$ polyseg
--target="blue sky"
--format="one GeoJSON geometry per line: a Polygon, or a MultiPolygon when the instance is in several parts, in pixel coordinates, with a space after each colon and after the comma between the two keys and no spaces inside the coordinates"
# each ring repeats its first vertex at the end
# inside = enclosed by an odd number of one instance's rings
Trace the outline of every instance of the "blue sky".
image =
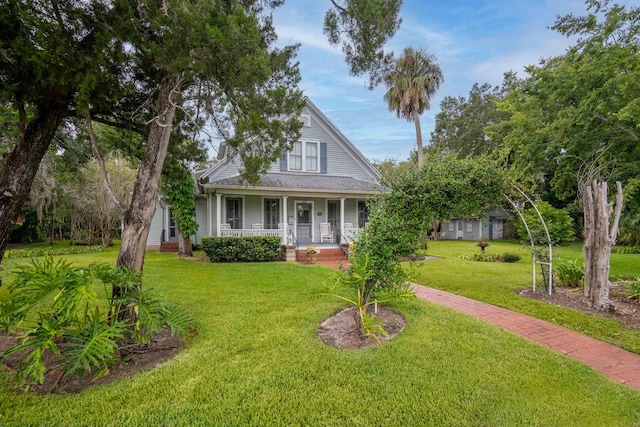
{"type": "MultiPolygon", "coordinates": [[[[583,0],[405,0],[400,13],[403,20],[401,27],[386,48],[398,53],[406,46],[425,47],[436,56],[445,80],[431,102],[432,107],[421,116],[424,144],[428,143],[440,103],[445,96],[467,96],[474,83],[500,85],[504,71],[514,70],[522,77],[524,66],[537,63],[539,59],[562,54],[572,42],[549,28],[558,16],[572,12],[578,15],[587,13],[583,0]]],[[[298,58],[302,75],[301,87],[305,93],[370,160],[405,160],[415,146],[415,129],[413,123],[397,118],[387,108],[383,99],[384,85],[371,92],[367,88],[368,77],[353,77],[349,76],[341,51],[330,46],[322,32],[324,14],[330,6],[330,0],[286,0],[284,5],[275,11],[274,21],[280,44],[301,43],[298,58]]],[[[622,3],[637,4],[639,0],[633,0],[622,3]]]]}

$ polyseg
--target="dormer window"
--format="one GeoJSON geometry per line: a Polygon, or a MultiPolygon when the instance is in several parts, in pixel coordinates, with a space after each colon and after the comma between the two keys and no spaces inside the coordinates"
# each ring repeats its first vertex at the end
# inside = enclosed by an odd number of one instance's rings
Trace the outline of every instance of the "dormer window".
{"type": "Polygon", "coordinates": [[[294,143],[293,148],[289,153],[289,159],[288,163],[290,171],[296,171],[319,172],[319,142],[303,141],[298,141],[294,143]]]}

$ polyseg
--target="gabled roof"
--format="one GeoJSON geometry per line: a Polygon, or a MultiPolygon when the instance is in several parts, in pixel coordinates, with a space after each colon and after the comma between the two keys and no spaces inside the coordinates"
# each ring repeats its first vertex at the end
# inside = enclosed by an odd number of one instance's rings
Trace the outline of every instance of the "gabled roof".
{"type": "Polygon", "coordinates": [[[301,190],[315,192],[329,192],[334,191],[369,194],[386,191],[384,187],[374,182],[362,180],[350,177],[315,174],[268,173],[261,176],[261,182],[254,186],[245,184],[238,175],[233,177],[217,180],[204,185],[208,187],[242,189],[279,190],[286,189],[292,191],[301,190]]]}
{"type": "Polygon", "coordinates": [[[309,109],[322,119],[317,121],[328,133],[332,134],[337,142],[341,144],[346,151],[352,155],[364,169],[371,173],[374,178],[379,179],[383,178],[380,173],[369,161],[362,153],[328,118],[309,98],[305,97],[305,99],[308,109],[309,109]]]}
{"type": "MultiPolygon", "coordinates": [[[[346,153],[352,157],[363,170],[368,175],[374,180],[378,180],[382,178],[379,172],[368,160],[362,153],[328,118],[308,97],[305,97],[306,108],[309,113],[315,116],[316,122],[344,149],[346,153]]],[[[222,142],[219,154],[225,155],[223,157],[219,156],[219,161],[208,169],[197,171],[195,175],[197,179],[207,180],[206,179],[214,180],[217,175],[236,160],[237,156],[232,156],[229,149],[222,142]]]]}

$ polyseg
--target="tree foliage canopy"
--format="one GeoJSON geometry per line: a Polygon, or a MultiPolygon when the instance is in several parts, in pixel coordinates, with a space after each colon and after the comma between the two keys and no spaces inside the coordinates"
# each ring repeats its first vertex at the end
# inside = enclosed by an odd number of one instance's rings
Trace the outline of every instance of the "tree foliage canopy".
{"type": "Polygon", "coordinates": [[[405,173],[394,176],[390,181],[391,192],[381,195],[370,202],[371,211],[367,227],[364,228],[356,247],[357,256],[364,257],[372,270],[372,283],[376,283],[380,286],[392,286],[402,283],[406,277],[399,263],[401,257],[410,255],[419,248],[418,237],[430,228],[433,219],[474,216],[482,213],[493,203],[502,200],[507,184],[506,177],[495,163],[485,158],[459,159],[454,156],[439,156],[433,155],[428,157],[422,168],[415,167],[405,173]]]}
{"type": "Polygon", "coordinates": [[[501,148],[502,142],[500,138],[494,138],[485,133],[485,127],[499,123],[508,118],[508,114],[498,111],[496,101],[502,99],[508,91],[510,83],[516,77],[511,73],[507,73],[502,87],[493,87],[487,83],[480,85],[475,83],[471,89],[467,98],[460,96],[456,97],[446,96],[440,104],[441,111],[435,116],[435,127],[431,135],[431,142],[429,149],[447,154],[454,154],[461,158],[494,153],[501,148]]]}
{"type": "Polygon", "coordinates": [[[331,0],[333,7],[325,14],[324,31],[331,45],[336,46],[341,45],[350,74],[355,76],[370,73],[370,90],[382,81],[385,71],[391,64],[393,60],[393,53],[384,53],[383,46],[397,31],[402,21],[398,15],[403,0],[331,0]]]}
{"type": "Polygon", "coordinates": [[[553,28],[568,36],[579,34],[579,40],[565,55],[545,60],[538,65],[527,67],[528,77],[515,83],[505,100],[499,103],[500,110],[510,115],[509,119],[493,127],[497,135],[501,136],[515,155],[514,168],[527,175],[544,177],[543,184],[562,205],[576,197],[578,174],[583,163],[596,159],[604,166],[616,164],[614,178],[624,181],[640,174],[638,163],[640,132],[640,85],[640,58],[638,32],[640,20],[640,8],[610,5],[608,1],[588,1],[591,11],[590,15],[579,17],[571,15],[560,18],[553,28]]]}

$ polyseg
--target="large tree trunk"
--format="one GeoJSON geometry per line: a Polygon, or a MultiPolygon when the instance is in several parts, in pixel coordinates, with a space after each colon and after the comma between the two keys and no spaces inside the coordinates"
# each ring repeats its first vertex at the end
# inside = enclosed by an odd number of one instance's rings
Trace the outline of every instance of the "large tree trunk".
{"type": "Polygon", "coordinates": [[[608,187],[606,182],[599,183],[595,180],[590,184],[581,185],[584,214],[584,245],[583,249],[585,260],[584,295],[586,301],[591,307],[604,311],[615,310],[609,298],[609,292],[611,285],[609,281],[610,257],[612,247],[615,243],[618,231],[618,225],[621,213],[623,200],[622,186],[620,182],[616,183],[617,192],[614,212],[613,203],[608,203],[608,187]],[[613,221],[611,223],[611,214],[614,213],[613,221]]]}
{"type": "Polygon", "coordinates": [[[417,112],[413,112],[413,117],[416,131],[417,145],[417,155],[418,165],[421,169],[424,163],[424,158],[422,138],[421,128],[419,116],[417,112]]]}
{"type": "Polygon", "coordinates": [[[21,117],[20,129],[16,146],[5,159],[4,165],[0,171],[0,262],[1,262],[15,222],[30,193],[31,186],[40,164],[53,139],[60,124],[67,112],[65,106],[66,102],[59,103],[54,100],[46,104],[38,106],[36,115],[26,127],[21,117]]]}
{"type": "Polygon", "coordinates": [[[142,273],[143,268],[145,247],[153,215],[155,211],[159,188],[160,178],[170,139],[176,110],[176,100],[171,98],[179,96],[183,77],[180,73],[164,78],[160,86],[155,108],[157,115],[151,124],[144,155],[140,163],[130,206],[125,214],[120,250],[117,261],[117,266],[130,268],[142,273]]]}
{"type": "Polygon", "coordinates": [[[179,244],[178,257],[193,257],[193,252],[191,242],[189,236],[185,236],[179,228],[178,231],[178,240],[179,244]]]}
{"type": "MultiPolygon", "coordinates": [[[[180,88],[183,78],[181,73],[166,77],[161,83],[154,107],[156,116],[151,124],[144,155],[139,166],[131,203],[125,214],[120,249],[116,265],[142,272],[147,238],[154,213],[159,190],[160,178],[170,139],[175,116],[177,99],[172,99],[180,96],[180,88]]],[[[137,317],[133,309],[126,309],[118,313],[118,319],[127,321],[131,324],[135,323],[137,317]]],[[[115,285],[112,290],[112,297],[117,298],[123,296],[127,290],[115,285]]]]}

